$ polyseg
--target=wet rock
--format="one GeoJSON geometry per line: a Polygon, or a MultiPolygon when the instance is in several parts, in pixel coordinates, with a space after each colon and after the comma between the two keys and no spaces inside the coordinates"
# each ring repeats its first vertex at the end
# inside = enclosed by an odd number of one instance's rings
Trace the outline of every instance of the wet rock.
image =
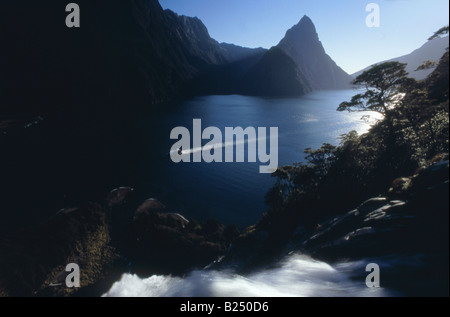
{"type": "Polygon", "coordinates": [[[442,153],[435,155],[431,160],[430,162],[433,166],[433,164],[445,161],[449,161],[449,153],[442,153]]]}
{"type": "Polygon", "coordinates": [[[393,181],[390,189],[389,190],[389,194],[391,197],[395,195],[399,196],[400,195],[406,195],[411,188],[412,184],[412,179],[410,178],[399,178],[393,181]]]}
{"type": "MultiPolygon", "coordinates": [[[[343,214],[323,219],[315,226],[309,226],[301,223],[301,218],[293,230],[289,231],[290,236],[287,242],[280,241],[276,245],[273,232],[279,232],[280,222],[284,228],[289,228],[296,222],[284,212],[271,216],[272,223],[265,222],[265,226],[256,226],[238,239],[222,261],[221,265],[237,263],[241,266],[256,266],[261,263],[262,259],[270,257],[271,247],[276,246],[279,251],[278,257],[291,252],[299,252],[311,255],[315,258],[332,263],[391,255],[392,254],[448,254],[448,213],[449,204],[448,193],[449,187],[448,160],[443,160],[422,169],[419,174],[409,177],[400,178],[394,181],[388,197],[375,197],[366,201],[355,209],[343,214]],[[276,223],[276,231],[272,229],[276,223]]],[[[328,213],[319,210],[317,212],[328,213]]]]}
{"type": "Polygon", "coordinates": [[[64,208],[58,211],[57,215],[59,214],[63,214],[67,215],[74,212],[78,211],[80,209],[77,207],[73,207],[71,208],[64,208]]]}
{"type": "Polygon", "coordinates": [[[137,218],[141,215],[143,214],[155,212],[162,211],[166,209],[166,206],[156,199],[152,198],[143,202],[137,209],[134,217],[137,218]]]}
{"type": "MultiPolygon", "coordinates": [[[[140,204],[130,199],[133,188],[123,187],[110,192],[104,204],[86,203],[62,209],[47,221],[0,240],[0,296],[69,296],[89,293],[89,290],[111,286],[107,282],[111,276],[130,271],[151,275],[158,274],[182,274],[195,268],[203,268],[224,254],[240,233],[236,226],[226,226],[212,219],[204,224],[191,219],[187,219],[179,213],[167,211],[165,205],[156,199],[149,199],[140,204]],[[67,275],[65,268],[68,263],[75,263],[80,266],[81,278],[81,290],[69,289],[64,286],[67,275]]],[[[105,289],[94,294],[102,293],[105,289]]]]}
{"type": "Polygon", "coordinates": [[[403,201],[390,201],[388,204],[376,210],[371,212],[364,218],[364,222],[367,223],[374,221],[388,220],[392,219],[403,212],[404,208],[403,208],[407,203],[403,201]]]}
{"type": "Polygon", "coordinates": [[[368,200],[359,206],[357,209],[358,214],[365,215],[372,211],[381,207],[387,204],[389,200],[385,197],[377,197],[368,200]]]}
{"type": "Polygon", "coordinates": [[[422,192],[431,189],[435,186],[437,186],[447,181],[448,183],[449,175],[449,161],[448,160],[444,161],[441,161],[423,169],[419,175],[414,179],[411,191],[414,196],[418,192],[422,192]]]}
{"type": "Polygon", "coordinates": [[[395,181],[402,190],[402,195],[406,200],[392,200],[381,197],[369,200],[353,211],[322,224],[326,229],[306,240],[302,246],[302,250],[327,261],[336,261],[341,258],[356,259],[364,257],[381,256],[397,252],[415,252],[419,253],[438,252],[443,252],[448,249],[448,161],[442,161],[425,168],[418,176],[399,179],[395,181]]]}
{"type": "Polygon", "coordinates": [[[321,259],[333,262],[342,259],[355,259],[377,255],[382,255],[386,252],[398,251],[404,249],[407,240],[406,236],[401,232],[408,232],[408,227],[412,227],[416,225],[418,221],[417,216],[413,211],[408,208],[408,203],[404,201],[389,201],[385,199],[377,198],[377,199],[366,202],[357,209],[323,224],[324,230],[303,242],[301,249],[321,259]],[[398,234],[399,238],[393,238],[398,234]],[[364,212],[359,211],[360,207],[364,212]]]}
{"type": "Polygon", "coordinates": [[[260,265],[265,261],[272,256],[270,234],[271,233],[265,230],[257,229],[253,226],[248,228],[244,233],[239,236],[231,246],[225,256],[211,267],[214,269],[227,268],[225,269],[233,268],[237,271],[245,272],[247,270],[251,270],[260,265]]]}
{"type": "Polygon", "coordinates": [[[109,230],[107,222],[105,209],[100,204],[87,203],[77,208],[64,209],[46,222],[16,233],[0,241],[0,283],[10,296],[64,296],[71,295],[75,290],[60,286],[66,275],[64,268],[68,263],[76,263],[83,268],[81,272],[81,286],[86,287],[95,283],[106,273],[108,266],[114,262],[116,257],[115,251],[109,244],[109,230]]]}
{"type": "Polygon", "coordinates": [[[133,223],[135,231],[138,237],[143,235],[147,232],[150,227],[158,226],[162,226],[176,230],[184,230],[189,223],[186,219],[178,214],[172,213],[159,213],[156,212],[152,213],[139,213],[134,219],[133,223]]]}
{"type": "Polygon", "coordinates": [[[121,187],[111,191],[107,196],[106,201],[108,206],[110,207],[114,207],[125,203],[130,194],[134,191],[134,189],[130,187],[121,187]]]}
{"type": "Polygon", "coordinates": [[[135,271],[143,273],[174,274],[180,274],[194,268],[203,268],[226,252],[233,236],[225,226],[215,221],[210,221],[203,225],[193,221],[189,221],[178,213],[149,212],[147,204],[146,209],[136,213],[130,233],[128,246],[129,257],[133,262],[135,271]]]}

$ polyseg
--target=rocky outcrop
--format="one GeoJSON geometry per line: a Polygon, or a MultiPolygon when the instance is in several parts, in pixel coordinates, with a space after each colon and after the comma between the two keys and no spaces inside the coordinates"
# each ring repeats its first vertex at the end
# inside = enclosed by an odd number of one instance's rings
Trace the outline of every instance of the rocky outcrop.
{"type": "MultiPolygon", "coordinates": [[[[240,236],[223,260],[218,266],[234,266],[244,270],[250,270],[275,258],[294,251],[309,254],[315,258],[331,263],[368,258],[379,258],[395,255],[421,256],[427,261],[439,260],[435,274],[446,274],[442,269],[448,268],[448,241],[449,201],[448,197],[449,183],[449,166],[448,155],[440,155],[431,165],[418,170],[416,175],[399,179],[393,182],[393,187],[383,195],[368,200],[352,211],[326,219],[314,226],[296,223],[292,215],[280,213],[269,223],[264,220],[240,236]],[[282,232],[276,228],[284,228],[286,232],[282,232]]],[[[415,270],[423,272],[428,272],[424,263],[415,270]]],[[[401,274],[397,271],[391,274],[401,274]]]]}
{"type": "Polygon", "coordinates": [[[200,224],[193,220],[188,220],[177,213],[145,212],[135,216],[128,238],[130,243],[127,252],[129,258],[133,259],[133,263],[139,273],[178,274],[185,273],[188,268],[202,268],[226,253],[228,246],[239,232],[233,227],[226,227],[214,221],[210,221],[204,224],[200,224]]]}
{"type": "Polygon", "coordinates": [[[129,272],[152,274],[182,274],[192,269],[205,267],[225,253],[231,243],[240,233],[235,226],[226,227],[218,222],[211,220],[203,224],[191,219],[186,219],[182,215],[168,211],[162,203],[155,199],[149,199],[140,203],[133,188],[121,187],[110,192],[103,203],[86,203],[76,207],[70,207],[62,209],[46,221],[0,239],[0,296],[61,296],[98,295],[105,291],[122,273],[129,272]],[[77,263],[80,268],[80,289],[66,288],[65,280],[68,274],[65,270],[68,263],[77,263]]]}
{"type": "Polygon", "coordinates": [[[88,203],[76,208],[69,208],[62,210],[45,222],[20,231],[0,240],[0,284],[3,288],[4,295],[11,296],[31,296],[54,295],[64,296],[72,294],[75,290],[61,287],[66,277],[65,268],[68,263],[76,263],[80,266],[81,280],[81,287],[88,287],[103,278],[109,267],[117,259],[117,254],[114,248],[109,244],[110,240],[105,208],[98,204],[88,203]]]}
{"type": "Polygon", "coordinates": [[[134,189],[130,187],[121,187],[111,191],[107,196],[106,198],[106,202],[108,206],[110,208],[122,205],[122,204],[126,203],[127,199],[128,196],[133,193],[134,189]]]}
{"type": "MultiPolygon", "coordinates": [[[[433,160],[431,165],[419,169],[415,175],[395,180],[390,190],[381,196],[370,199],[351,211],[326,219],[314,226],[306,225],[295,221],[291,214],[279,214],[269,222],[263,220],[242,233],[234,226],[225,226],[212,220],[202,224],[171,211],[154,197],[143,202],[132,188],[124,187],[111,191],[103,203],[87,203],[62,209],[47,221],[7,236],[0,240],[0,296],[67,296],[88,294],[93,295],[103,293],[119,275],[125,272],[147,275],[162,274],[183,274],[195,268],[235,268],[239,271],[249,271],[291,252],[300,252],[331,263],[352,260],[371,259],[375,261],[395,257],[415,258],[416,262],[404,270],[397,266],[385,268],[384,282],[394,289],[405,287],[398,284],[408,280],[411,275],[425,283],[431,277],[439,295],[445,287],[445,275],[448,270],[448,214],[449,166],[448,155],[440,155],[433,160]],[[81,270],[81,289],[74,290],[65,287],[65,266],[69,263],[78,263],[81,270]]],[[[421,294],[416,282],[411,289],[411,294],[421,294]]]]}

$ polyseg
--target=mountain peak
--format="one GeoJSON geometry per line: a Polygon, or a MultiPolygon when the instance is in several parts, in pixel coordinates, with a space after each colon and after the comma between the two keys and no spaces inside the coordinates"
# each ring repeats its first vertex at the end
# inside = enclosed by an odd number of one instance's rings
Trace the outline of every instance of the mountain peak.
{"type": "Polygon", "coordinates": [[[306,77],[313,89],[327,89],[348,88],[352,78],[336,65],[336,64],[326,53],[324,48],[320,40],[313,21],[306,15],[301,18],[301,21],[286,32],[286,36],[282,39],[278,45],[284,51],[295,61],[306,77]]]}
{"type": "Polygon", "coordinates": [[[292,41],[300,41],[310,43],[315,43],[319,42],[319,37],[316,30],[315,26],[312,20],[306,15],[304,15],[299,22],[286,32],[285,40],[292,41]]]}
{"type": "Polygon", "coordinates": [[[306,15],[304,15],[299,22],[299,24],[312,24],[314,27],[314,24],[310,17],[306,15]]]}

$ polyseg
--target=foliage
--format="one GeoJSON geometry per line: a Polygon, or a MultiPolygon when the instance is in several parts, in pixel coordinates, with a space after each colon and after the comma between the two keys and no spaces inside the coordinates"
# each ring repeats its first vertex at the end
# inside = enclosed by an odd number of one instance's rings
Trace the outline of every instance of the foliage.
{"type": "Polygon", "coordinates": [[[365,92],[355,95],[350,102],[342,102],[338,108],[338,111],[374,111],[386,116],[389,110],[398,103],[399,99],[405,91],[403,88],[411,79],[406,78],[408,74],[405,69],[406,65],[398,62],[389,62],[374,66],[357,77],[352,83],[365,88],[365,92]]]}
{"type": "Polygon", "coordinates": [[[266,196],[266,202],[270,208],[264,223],[274,223],[278,217],[273,216],[282,213],[291,221],[297,221],[303,225],[315,226],[325,216],[338,214],[356,206],[362,201],[387,190],[394,179],[407,175],[412,175],[416,169],[440,153],[449,153],[449,106],[448,89],[449,73],[448,69],[449,55],[448,50],[441,59],[436,68],[426,80],[418,82],[407,77],[404,64],[396,63],[387,63],[375,66],[358,77],[353,83],[364,86],[367,92],[356,95],[350,102],[344,102],[339,106],[338,111],[376,111],[383,114],[384,118],[376,123],[367,134],[360,135],[355,131],[342,135],[340,145],[336,147],[330,144],[324,144],[321,148],[314,150],[309,148],[305,150],[305,162],[279,168],[273,175],[278,181],[266,196]]]}
{"type": "Polygon", "coordinates": [[[427,40],[431,40],[442,37],[444,35],[450,34],[449,33],[449,27],[448,25],[443,27],[442,28],[435,32],[433,36],[432,36],[427,40]]]}
{"type": "Polygon", "coordinates": [[[437,66],[437,62],[429,60],[426,61],[415,70],[415,71],[426,70],[431,69],[437,66]]]}

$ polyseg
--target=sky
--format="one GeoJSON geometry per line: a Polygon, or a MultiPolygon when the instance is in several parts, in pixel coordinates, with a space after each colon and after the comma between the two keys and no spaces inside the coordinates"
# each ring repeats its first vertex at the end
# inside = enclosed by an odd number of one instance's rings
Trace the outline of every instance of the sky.
{"type": "Polygon", "coordinates": [[[219,42],[225,42],[247,47],[262,47],[269,48],[277,44],[284,36],[287,30],[297,23],[304,15],[308,15],[314,22],[321,41],[329,55],[346,71],[350,74],[381,61],[408,54],[423,45],[434,32],[449,23],[449,0],[159,0],[162,7],[183,15],[200,18],[208,29],[211,36],[219,42]],[[366,12],[366,6],[370,3],[377,3],[380,9],[380,27],[369,28],[366,24],[366,19],[370,12],[366,12]]]}

